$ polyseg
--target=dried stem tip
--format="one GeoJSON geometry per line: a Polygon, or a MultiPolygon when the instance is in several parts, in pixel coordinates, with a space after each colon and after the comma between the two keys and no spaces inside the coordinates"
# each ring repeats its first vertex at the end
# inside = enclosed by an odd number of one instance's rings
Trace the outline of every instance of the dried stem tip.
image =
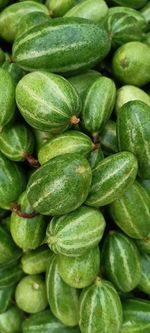
{"type": "Polygon", "coordinates": [[[70,118],[70,122],[73,126],[73,123],[75,125],[79,124],[80,120],[80,118],[78,118],[74,115],[70,118]]]}
{"type": "Polygon", "coordinates": [[[32,218],[39,214],[40,213],[38,213],[34,211],[31,213],[26,213],[21,211],[20,207],[21,206],[16,203],[12,203],[14,204],[11,204],[11,211],[15,213],[19,216],[23,218],[32,218]]]}
{"type": "Polygon", "coordinates": [[[40,165],[38,160],[34,158],[31,154],[26,152],[25,154],[24,152],[24,158],[28,161],[29,165],[35,168],[38,168],[40,165]]]}

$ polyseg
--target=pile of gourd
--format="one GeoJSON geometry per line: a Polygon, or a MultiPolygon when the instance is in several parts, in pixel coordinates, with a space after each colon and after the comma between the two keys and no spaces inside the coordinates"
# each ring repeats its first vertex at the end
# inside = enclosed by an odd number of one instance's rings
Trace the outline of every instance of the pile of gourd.
{"type": "Polygon", "coordinates": [[[15,2],[8,0],[0,0],[0,181],[0,333],[150,333],[150,134],[150,0],[47,0],[46,4],[40,0],[15,2]]]}

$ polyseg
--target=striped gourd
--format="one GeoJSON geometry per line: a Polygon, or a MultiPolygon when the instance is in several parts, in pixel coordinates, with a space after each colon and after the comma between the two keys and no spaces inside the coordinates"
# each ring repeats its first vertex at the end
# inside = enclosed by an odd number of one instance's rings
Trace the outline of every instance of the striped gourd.
{"type": "Polygon", "coordinates": [[[102,76],[101,77],[94,81],[94,82],[89,88],[86,94],[81,115],[83,125],[87,131],[91,133],[95,137],[101,129],[102,131],[102,129],[107,121],[109,119],[115,103],[116,93],[116,89],[114,81],[112,79],[102,76]]]}
{"type": "Polygon", "coordinates": [[[37,274],[41,273],[46,272],[47,266],[50,259],[52,255],[52,253],[48,247],[43,245],[34,250],[30,251],[29,251],[22,256],[21,259],[22,270],[27,274],[37,274]]]}
{"type": "Polygon", "coordinates": [[[24,33],[25,35],[27,31],[29,33],[32,29],[43,24],[47,22],[49,22],[50,17],[48,15],[48,11],[47,13],[45,12],[39,11],[28,12],[25,16],[24,15],[18,26],[17,32],[15,40],[22,37],[23,39],[24,33]]]}
{"type": "Polygon", "coordinates": [[[9,42],[13,42],[16,36],[18,26],[23,17],[27,14],[35,11],[39,12],[39,11],[47,14],[48,16],[48,9],[43,5],[34,1],[24,1],[19,3],[15,3],[9,6],[2,11],[0,17],[0,36],[4,39],[9,42]]]}
{"type": "Polygon", "coordinates": [[[22,324],[24,317],[24,315],[22,311],[15,305],[10,305],[6,312],[0,314],[0,331],[2,332],[13,333],[20,332],[22,328],[22,324]]]}
{"type": "Polygon", "coordinates": [[[64,78],[58,75],[46,72],[35,71],[37,72],[30,73],[23,77],[19,82],[16,89],[16,101],[19,109],[22,115],[25,119],[27,123],[31,126],[40,130],[47,131],[54,133],[58,133],[63,131],[73,124],[79,121],[75,116],[79,114],[81,106],[81,102],[79,97],[76,91],[70,83],[64,78]]]}
{"type": "Polygon", "coordinates": [[[48,70],[57,73],[71,73],[94,67],[94,65],[103,59],[109,53],[111,41],[106,28],[101,24],[95,23],[89,20],[81,18],[72,18],[66,17],[64,18],[54,19],[33,29],[29,34],[28,31],[24,37],[16,40],[13,46],[13,60],[19,64],[23,68],[29,71],[38,69],[43,70],[48,70]]]}
{"type": "Polygon", "coordinates": [[[103,129],[100,133],[100,144],[103,151],[105,155],[110,155],[118,152],[117,142],[116,133],[116,123],[112,120],[108,120],[108,121],[103,129]]]}
{"type": "Polygon", "coordinates": [[[24,311],[28,313],[36,313],[43,310],[47,307],[48,303],[46,293],[46,286],[44,278],[40,275],[27,275],[19,281],[15,291],[15,300],[18,307],[24,311]]]}
{"type": "MultiPolygon", "coordinates": [[[[150,31],[149,21],[150,17],[150,5],[149,1],[148,1],[145,6],[141,8],[141,12],[145,19],[148,25],[147,28],[148,31],[150,31]]],[[[145,1],[146,3],[146,0],[145,1]]]]}
{"type": "Polygon", "coordinates": [[[4,209],[9,209],[11,208],[11,204],[17,200],[19,196],[25,189],[26,183],[26,179],[25,175],[23,171],[18,165],[13,162],[9,160],[0,152],[0,176],[1,174],[0,183],[0,207],[4,209]]]}
{"type": "Polygon", "coordinates": [[[138,180],[140,183],[144,188],[150,197],[150,179],[138,179],[138,180]]]}
{"type": "Polygon", "coordinates": [[[68,326],[75,326],[78,324],[79,316],[79,295],[77,289],[71,287],[64,282],[60,276],[58,268],[57,260],[57,256],[53,255],[48,266],[46,276],[46,284],[47,296],[50,307],[52,312],[55,316],[57,318],[65,325],[68,326]]]}
{"type": "MultiPolygon", "coordinates": [[[[32,249],[36,249],[39,245],[40,246],[45,236],[46,224],[44,216],[40,215],[30,218],[21,217],[14,212],[12,212],[11,216],[11,220],[10,227],[11,235],[16,244],[25,251],[32,249]]],[[[20,206],[21,211],[25,212],[26,213],[31,213],[32,209],[28,201],[27,197],[26,192],[23,192],[19,198],[18,203],[20,206]]]]}
{"type": "Polygon", "coordinates": [[[79,153],[84,156],[87,156],[94,148],[95,150],[95,146],[91,139],[85,134],[79,131],[71,130],[70,131],[66,131],[65,133],[57,135],[57,136],[50,140],[42,146],[38,153],[38,159],[41,165],[53,158],[57,156],[62,155],[68,153],[79,153]]]}
{"type": "Polygon", "coordinates": [[[150,295],[150,255],[146,254],[141,254],[141,265],[142,269],[141,278],[138,285],[138,289],[142,291],[146,294],[150,295]]]}
{"type": "Polygon", "coordinates": [[[137,163],[136,159],[132,153],[126,152],[120,152],[122,153],[117,153],[110,156],[99,162],[96,167],[92,171],[92,183],[90,191],[87,199],[86,204],[90,206],[97,207],[103,206],[111,203],[122,195],[131,185],[134,181],[137,173],[137,163]]]}
{"type": "Polygon", "coordinates": [[[37,147],[35,147],[38,154],[38,151],[45,143],[53,138],[53,134],[52,134],[49,132],[42,131],[35,129],[33,129],[33,131],[35,139],[36,144],[35,146],[37,147]]]}
{"type": "Polygon", "coordinates": [[[111,231],[107,237],[106,237],[104,245],[102,251],[102,263],[104,271],[105,276],[112,282],[117,289],[125,293],[130,291],[134,289],[138,284],[140,280],[141,276],[141,265],[140,256],[136,246],[133,241],[126,236],[122,233],[115,231],[111,231]]]}
{"type": "Polygon", "coordinates": [[[132,41],[140,41],[142,37],[143,31],[145,31],[147,26],[146,20],[140,12],[131,8],[123,7],[121,7],[117,6],[119,7],[114,7],[109,9],[108,16],[108,29],[112,36],[112,43],[115,47],[126,43],[132,41]]]}
{"type": "Polygon", "coordinates": [[[143,33],[142,40],[143,43],[148,45],[149,47],[150,45],[150,32],[148,32],[144,34],[143,33]]]}
{"type": "Polygon", "coordinates": [[[150,56],[150,50],[149,46],[141,42],[137,41],[132,41],[127,43],[126,43],[119,47],[114,54],[112,61],[112,71],[115,78],[121,82],[128,85],[133,85],[141,87],[150,82],[150,64],[149,60],[150,56]]]}
{"type": "Polygon", "coordinates": [[[117,94],[115,108],[116,115],[117,115],[121,107],[126,103],[133,100],[140,100],[144,102],[146,104],[150,106],[150,96],[143,90],[135,86],[131,85],[125,85],[123,86],[117,90],[117,94]]]}
{"type": "Polygon", "coordinates": [[[103,235],[105,227],[105,221],[103,216],[101,212],[93,208],[85,207],[87,206],[82,206],[75,211],[70,213],[70,214],[59,217],[54,217],[48,225],[46,234],[47,238],[47,242],[50,248],[56,253],[57,253],[69,256],[79,256],[84,254],[91,248],[96,246],[100,241],[103,235]]]}
{"type": "Polygon", "coordinates": [[[11,287],[0,289],[0,314],[6,311],[10,303],[14,293],[15,287],[13,286],[11,287]]]}
{"type": "Polygon", "coordinates": [[[0,0],[0,10],[1,10],[9,4],[10,0],[0,0]]]}
{"type": "Polygon", "coordinates": [[[50,311],[51,310],[46,310],[33,315],[32,315],[25,320],[22,325],[23,333],[36,333],[46,333],[80,333],[80,331],[78,327],[68,327],[66,326],[55,317],[50,311]]]}
{"type": "Polygon", "coordinates": [[[150,331],[150,301],[142,299],[132,298],[130,298],[123,301],[123,324],[120,333],[134,333],[132,332],[141,333],[149,333],[150,331]]]}
{"type": "Polygon", "coordinates": [[[8,231],[3,228],[5,227],[0,226],[0,265],[3,264],[9,264],[9,262],[16,261],[22,254],[22,253],[18,247],[17,247],[8,231]]]}
{"type": "Polygon", "coordinates": [[[103,0],[86,0],[79,2],[79,3],[68,11],[66,12],[65,17],[79,17],[91,20],[95,22],[100,22],[105,18],[108,13],[108,7],[105,1],[103,0]]]}
{"type": "Polygon", "coordinates": [[[3,154],[8,158],[13,161],[23,161],[25,160],[27,155],[32,153],[33,152],[34,144],[34,137],[31,131],[26,125],[22,124],[15,124],[11,125],[5,126],[0,135],[0,149],[3,154]]]}
{"type": "Polygon", "coordinates": [[[10,287],[16,285],[17,282],[22,278],[23,272],[20,266],[20,262],[16,261],[14,262],[7,264],[9,265],[4,265],[0,266],[0,289],[10,287]]]}
{"type": "Polygon", "coordinates": [[[46,5],[49,10],[52,17],[60,17],[64,15],[68,10],[74,6],[80,1],[82,0],[46,0],[46,5]]]}
{"type": "Polygon", "coordinates": [[[92,174],[91,169],[87,160],[79,154],[76,153],[72,154],[66,154],[55,157],[40,167],[37,171],[32,174],[27,187],[27,196],[30,203],[34,210],[42,214],[47,215],[53,215],[51,216],[66,214],[74,210],[80,206],[86,199],[90,189],[91,183],[92,174]]]}
{"type": "Polygon", "coordinates": [[[19,67],[16,63],[11,62],[10,58],[8,58],[10,57],[6,58],[5,62],[3,63],[2,68],[8,72],[12,78],[16,87],[17,84],[21,79],[24,75],[25,73],[23,69],[19,67]]]}
{"type": "Polygon", "coordinates": [[[117,131],[118,149],[121,151],[125,150],[133,153],[137,157],[139,169],[139,173],[140,177],[145,179],[150,178],[150,120],[150,107],[143,102],[138,100],[136,101],[130,101],[123,105],[120,110],[118,114],[117,123],[117,131]]]}
{"type": "Polygon", "coordinates": [[[7,124],[14,118],[16,106],[15,101],[15,84],[11,76],[7,71],[2,68],[0,68],[0,103],[1,107],[0,112],[0,133],[2,129],[6,124],[7,124]]]}
{"type": "Polygon", "coordinates": [[[109,281],[101,280],[98,276],[95,283],[83,290],[80,297],[80,316],[79,325],[82,333],[94,333],[101,332],[110,333],[110,327],[111,329],[111,333],[120,333],[121,326],[122,322],[122,308],[119,296],[112,284],[109,281]]]}
{"type": "Polygon", "coordinates": [[[100,253],[98,245],[97,247],[91,248],[88,252],[81,256],[71,257],[60,255],[58,257],[58,269],[60,274],[62,278],[66,283],[72,287],[77,288],[84,288],[91,284],[95,279],[99,272],[100,268],[100,253]]]}
{"type": "Polygon", "coordinates": [[[96,148],[98,149],[93,150],[90,154],[88,158],[90,165],[92,169],[96,167],[100,161],[102,161],[104,159],[104,155],[102,149],[100,148],[96,148]]]}
{"type": "Polygon", "coordinates": [[[145,236],[146,238],[150,232],[150,199],[144,188],[136,181],[124,194],[110,205],[110,214],[114,221],[124,233],[133,238],[142,240],[145,236]]]}
{"type": "Polygon", "coordinates": [[[72,77],[68,77],[68,80],[73,86],[77,91],[82,100],[83,101],[84,101],[87,91],[92,84],[96,81],[96,79],[100,77],[101,75],[98,71],[94,70],[88,70],[80,74],[71,76],[72,77]]]}
{"type": "Polygon", "coordinates": [[[141,252],[146,254],[150,254],[150,233],[148,236],[142,239],[138,240],[136,240],[136,244],[138,248],[140,251],[141,252]]]}

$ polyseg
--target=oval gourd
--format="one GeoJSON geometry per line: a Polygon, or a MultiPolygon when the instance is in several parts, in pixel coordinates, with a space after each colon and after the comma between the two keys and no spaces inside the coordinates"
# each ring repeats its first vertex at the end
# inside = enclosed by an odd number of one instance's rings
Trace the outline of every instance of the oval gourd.
{"type": "Polygon", "coordinates": [[[34,139],[33,135],[31,131],[26,125],[22,124],[14,124],[10,126],[11,125],[9,125],[5,127],[2,131],[0,135],[0,149],[3,154],[9,159],[13,161],[23,161],[26,159],[26,155],[30,154],[33,152],[34,144],[34,139]]]}
{"type": "Polygon", "coordinates": [[[43,310],[47,307],[48,303],[46,293],[46,289],[45,282],[43,277],[39,275],[29,275],[20,280],[16,288],[15,295],[15,300],[18,307],[24,311],[28,313],[36,313],[43,310]]]}
{"type": "MultiPolygon", "coordinates": [[[[46,227],[47,225],[44,216],[40,215],[31,218],[27,218],[19,216],[14,212],[11,215],[11,220],[10,227],[11,235],[16,244],[24,250],[24,251],[32,249],[36,249],[39,245],[40,246],[44,238],[45,234],[46,227]]],[[[28,213],[30,213],[33,211],[31,207],[27,198],[26,192],[23,192],[19,198],[18,203],[20,205],[21,211],[28,213]]]]}
{"type": "Polygon", "coordinates": [[[55,317],[50,311],[51,310],[46,310],[35,314],[34,314],[27,318],[23,323],[22,330],[23,328],[23,333],[35,333],[35,331],[38,333],[51,333],[80,333],[80,331],[78,327],[68,327],[66,326],[55,317]]]}
{"type": "Polygon", "coordinates": [[[94,136],[96,136],[101,129],[102,131],[102,129],[109,118],[113,109],[115,103],[116,91],[115,83],[110,79],[106,77],[102,76],[101,77],[94,81],[94,83],[90,86],[88,90],[84,101],[82,113],[81,114],[83,126],[84,126],[86,130],[94,136]]]}
{"type": "Polygon", "coordinates": [[[11,62],[11,60],[8,56],[2,66],[2,68],[8,72],[12,78],[14,82],[15,87],[17,84],[21,79],[24,75],[25,73],[23,69],[19,67],[16,63],[11,62]]]}
{"type": "Polygon", "coordinates": [[[3,332],[12,333],[16,333],[20,331],[22,327],[22,323],[24,316],[23,312],[14,305],[11,305],[6,312],[0,314],[0,331],[3,332]]]}
{"type": "Polygon", "coordinates": [[[110,214],[114,221],[121,230],[131,238],[140,239],[147,237],[150,232],[150,199],[144,188],[136,181],[122,196],[113,202],[110,206],[110,214]]]}
{"type": "Polygon", "coordinates": [[[86,0],[78,3],[72,8],[68,11],[66,12],[65,17],[79,17],[91,20],[95,22],[101,22],[106,16],[108,12],[108,7],[105,1],[103,0],[86,0]]]}
{"type": "Polygon", "coordinates": [[[143,238],[144,239],[137,240],[135,241],[138,248],[141,253],[150,254],[150,233],[148,236],[143,238]]]}
{"type": "Polygon", "coordinates": [[[68,326],[75,326],[78,324],[79,316],[79,298],[78,291],[74,288],[71,287],[65,283],[62,279],[59,274],[57,260],[57,258],[54,254],[50,260],[50,262],[48,268],[47,267],[46,282],[47,296],[50,307],[52,312],[55,316],[57,318],[65,325],[68,326]]]}
{"type": "Polygon", "coordinates": [[[92,183],[91,187],[86,203],[89,206],[96,207],[100,207],[111,203],[118,198],[131,186],[135,179],[137,172],[137,161],[133,154],[128,152],[120,152],[122,153],[117,153],[110,156],[99,162],[96,167],[92,171],[92,183]]]}
{"type": "Polygon", "coordinates": [[[13,42],[16,36],[18,26],[23,17],[27,14],[34,11],[46,13],[48,16],[48,11],[46,7],[43,4],[37,3],[34,1],[24,1],[19,3],[15,3],[7,7],[1,12],[0,19],[0,36],[8,42],[13,42]]]}
{"type": "Polygon", "coordinates": [[[139,333],[149,333],[150,329],[150,301],[138,298],[128,298],[130,299],[125,299],[122,304],[123,306],[123,324],[120,333],[130,333],[134,332],[139,333]]]}
{"type": "Polygon", "coordinates": [[[100,269],[100,253],[98,245],[97,247],[91,248],[88,252],[81,256],[71,257],[60,255],[58,257],[58,269],[60,274],[62,278],[66,283],[72,287],[77,288],[84,288],[91,284],[94,280],[98,274],[100,269]]]}
{"type": "Polygon", "coordinates": [[[141,13],[144,17],[148,25],[147,28],[148,31],[150,31],[150,5],[149,0],[143,8],[142,6],[141,13]]]}
{"type": "Polygon", "coordinates": [[[120,5],[129,7],[137,9],[141,8],[146,4],[147,0],[131,0],[133,1],[129,0],[114,0],[114,2],[120,5]]]}
{"type": "Polygon", "coordinates": [[[141,270],[142,268],[141,278],[138,285],[138,289],[146,294],[150,295],[150,255],[146,254],[141,254],[141,270]]]}
{"type": "Polygon", "coordinates": [[[14,261],[20,257],[22,253],[20,250],[13,241],[13,240],[9,233],[0,225],[0,265],[3,264],[10,264],[8,263],[14,261]]]}
{"type": "Polygon", "coordinates": [[[31,251],[29,251],[23,255],[21,259],[22,269],[26,274],[37,274],[41,273],[46,272],[47,266],[50,259],[52,255],[52,253],[48,247],[44,246],[41,246],[36,249],[31,251]]]}
{"type": "Polygon", "coordinates": [[[110,37],[105,26],[82,18],[72,18],[66,17],[64,18],[54,19],[33,29],[30,33],[26,33],[24,38],[17,39],[13,46],[13,60],[19,64],[23,68],[29,71],[40,69],[41,70],[46,70],[57,73],[73,73],[79,71],[88,69],[93,67],[107,55],[110,49],[110,37]]]}
{"type": "Polygon", "coordinates": [[[104,155],[102,149],[100,148],[96,148],[98,149],[93,150],[90,154],[88,158],[90,165],[92,169],[96,167],[98,163],[104,159],[104,155]]]}
{"type": "Polygon", "coordinates": [[[9,209],[11,208],[11,204],[17,200],[19,196],[25,189],[26,183],[26,179],[25,175],[23,171],[18,165],[13,162],[9,160],[0,152],[0,176],[1,174],[0,183],[0,207],[4,209],[9,209]]]}
{"type": "Polygon", "coordinates": [[[123,292],[129,292],[137,286],[140,281],[141,275],[141,265],[140,256],[137,248],[133,241],[126,236],[122,233],[116,231],[111,231],[107,237],[106,237],[104,245],[102,251],[102,264],[105,276],[112,282],[117,289],[123,292]]]}
{"type": "Polygon", "coordinates": [[[60,17],[64,15],[68,10],[74,6],[75,6],[78,1],[82,1],[80,0],[47,0],[46,3],[46,5],[49,10],[52,17],[60,17]]]}
{"type": "Polygon", "coordinates": [[[16,261],[10,263],[0,266],[0,289],[5,288],[11,287],[15,285],[22,278],[23,272],[20,266],[20,262],[16,261]]]}
{"type": "Polygon", "coordinates": [[[90,189],[91,181],[91,170],[88,161],[83,157],[76,153],[77,154],[66,154],[58,156],[54,158],[47,162],[36,171],[32,175],[29,181],[27,188],[27,196],[30,203],[34,210],[42,214],[47,215],[60,215],[68,213],[74,210],[80,206],[86,199],[90,189]]]}
{"type": "Polygon", "coordinates": [[[11,303],[15,288],[13,285],[12,287],[4,288],[0,289],[0,314],[5,312],[8,308],[10,304],[11,303]]]}
{"type": "Polygon", "coordinates": [[[132,152],[136,157],[138,161],[138,172],[140,177],[145,179],[150,178],[150,129],[150,106],[141,101],[130,101],[122,106],[118,114],[117,123],[117,133],[118,149],[123,152],[124,150],[132,152]]]}
{"type": "Polygon", "coordinates": [[[28,32],[28,33],[34,28],[41,25],[42,24],[48,22],[50,19],[49,15],[48,17],[48,12],[37,11],[33,11],[26,14],[19,23],[18,26],[16,37],[15,39],[23,37],[26,32],[28,32]]]}
{"type": "Polygon", "coordinates": [[[19,109],[22,115],[25,119],[27,123],[31,126],[40,130],[49,131],[53,133],[57,133],[61,132],[65,130],[70,126],[79,121],[75,116],[79,114],[81,106],[81,102],[79,97],[76,91],[68,81],[62,77],[55,74],[40,71],[28,74],[20,80],[17,86],[16,91],[16,101],[19,109]]]}
{"type": "Polygon", "coordinates": [[[108,121],[103,129],[100,134],[100,144],[103,151],[105,155],[110,155],[118,152],[117,142],[116,129],[116,123],[112,120],[108,120],[108,121]]]}
{"type": "Polygon", "coordinates": [[[11,76],[5,69],[1,68],[0,69],[0,103],[1,107],[0,114],[0,133],[2,129],[6,124],[7,124],[14,118],[15,114],[16,105],[15,100],[15,84],[11,76]]]}
{"type": "Polygon", "coordinates": [[[118,48],[114,54],[112,61],[112,67],[113,73],[116,78],[117,79],[123,83],[131,85],[135,85],[140,87],[145,85],[146,84],[150,81],[150,64],[149,60],[150,56],[150,50],[149,46],[145,44],[138,41],[135,41],[126,43],[125,44],[118,48]]]}
{"type": "Polygon", "coordinates": [[[54,252],[69,256],[79,256],[85,254],[91,248],[95,247],[100,241],[103,235],[105,227],[105,221],[103,216],[101,212],[95,209],[84,206],[81,207],[67,215],[64,215],[60,217],[54,217],[51,221],[47,228],[46,236],[48,245],[54,252]]]}
{"type": "Polygon", "coordinates": [[[123,86],[117,90],[117,95],[115,107],[116,114],[118,114],[119,111],[122,106],[126,103],[133,100],[140,100],[144,102],[146,104],[150,106],[150,96],[143,90],[135,86],[129,85],[125,85],[123,86]]]}
{"type": "Polygon", "coordinates": [[[138,180],[140,183],[144,188],[150,197],[150,179],[138,179],[138,180]]]}
{"type": "Polygon", "coordinates": [[[96,282],[82,291],[80,298],[80,317],[79,326],[82,333],[94,333],[101,332],[110,333],[110,326],[111,328],[111,333],[119,333],[121,328],[122,320],[122,308],[120,299],[118,294],[113,286],[109,281],[102,280],[97,276],[96,282]]]}
{"type": "Polygon", "coordinates": [[[81,132],[73,130],[69,130],[71,131],[66,131],[65,133],[61,134],[58,135],[46,143],[42,146],[38,153],[38,159],[41,165],[53,158],[57,156],[62,155],[68,153],[79,153],[84,156],[88,155],[92,149],[93,150],[95,146],[91,139],[85,134],[81,132]]]}

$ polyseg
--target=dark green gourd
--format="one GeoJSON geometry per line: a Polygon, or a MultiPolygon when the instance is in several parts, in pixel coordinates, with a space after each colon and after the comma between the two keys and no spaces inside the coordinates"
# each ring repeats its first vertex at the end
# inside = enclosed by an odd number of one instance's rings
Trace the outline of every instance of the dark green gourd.
{"type": "Polygon", "coordinates": [[[13,287],[9,287],[0,289],[0,314],[5,312],[8,308],[12,300],[13,295],[15,290],[15,286],[11,286],[13,287]]]}
{"type": "Polygon", "coordinates": [[[11,204],[15,202],[18,198],[21,193],[25,190],[26,183],[26,179],[25,174],[21,168],[15,163],[9,160],[0,152],[0,207],[5,209],[9,209],[11,208],[11,204]]]}
{"type": "Polygon", "coordinates": [[[116,125],[115,121],[111,120],[108,120],[108,121],[103,129],[100,133],[100,145],[103,151],[106,156],[109,155],[113,154],[118,152],[117,142],[116,131],[116,125]]]}
{"type": "Polygon", "coordinates": [[[150,255],[146,254],[141,254],[141,268],[142,272],[141,274],[141,278],[138,285],[138,289],[145,293],[145,294],[150,295],[150,255]]]}
{"type": "Polygon", "coordinates": [[[15,114],[16,105],[15,100],[15,84],[11,76],[5,69],[1,68],[0,69],[0,107],[1,105],[0,112],[0,133],[2,129],[6,124],[7,124],[14,118],[15,114]]]}
{"type": "Polygon", "coordinates": [[[139,170],[139,176],[145,179],[150,178],[150,119],[150,106],[141,101],[138,100],[134,101],[130,101],[122,106],[118,114],[117,123],[117,131],[118,147],[120,151],[124,151],[124,150],[132,152],[136,157],[138,161],[139,170]]]}
{"type": "Polygon", "coordinates": [[[28,74],[22,78],[19,82],[16,89],[16,101],[19,109],[22,115],[26,121],[31,126],[37,129],[54,133],[62,132],[68,128],[73,124],[79,123],[79,119],[76,116],[79,114],[81,106],[81,102],[79,97],[76,91],[70,83],[64,78],[55,74],[40,71],[28,74]]]}
{"type": "Polygon", "coordinates": [[[50,260],[50,262],[48,268],[47,267],[46,282],[47,296],[50,307],[52,312],[64,325],[69,326],[75,326],[78,324],[79,318],[79,295],[78,291],[74,288],[71,287],[63,281],[59,273],[57,261],[57,258],[54,254],[50,260]]]}
{"type": "Polygon", "coordinates": [[[12,333],[16,333],[20,332],[22,326],[22,322],[24,318],[24,315],[22,311],[15,305],[11,305],[5,313],[0,314],[0,331],[3,332],[12,333]]]}
{"type": "Polygon", "coordinates": [[[119,198],[113,202],[110,206],[110,214],[114,221],[123,232],[132,238],[139,239],[147,238],[150,232],[150,200],[149,196],[143,187],[136,181],[131,185],[129,189],[119,198]]]}
{"type": "Polygon", "coordinates": [[[31,32],[16,40],[13,46],[13,59],[23,68],[29,71],[40,69],[41,70],[48,70],[57,73],[67,73],[69,74],[94,67],[96,63],[100,62],[108,53],[110,49],[111,43],[106,27],[102,24],[95,23],[87,19],[66,17],[64,18],[54,19],[31,30],[31,32]]]}
{"type": "Polygon", "coordinates": [[[141,265],[140,256],[137,248],[133,241],[123,234],[117,231],[112,231],[106,237],[102,252],[102,263],[105,276],[110,280],[117,289],[123,292],[128,292],[132,290],[137,286],[140,281],[141,275],[141,265]]]}
{"type": "Polygon", "coordinates": [[[91,169],[87,160],[79,154],[75,153],[76,154],[65,154],[54,158],[47,162],[43,165],[35,172],[32,175],[27,186],[27,196],[30,203],[34,210],[42,214],[47,215],[60,215],[68,213],[74,210],[80,206],[86,199],[90,189],[92,175],[91,173],[91,169]]]}
{"type": "Polygon", "coordinates": [[[110,326],[111,328],[111,333],[120,333],[122,322],[122,308],[120,299],[118,294],[113,286],[110,282],[103,280],[98,276],[95,283],[88,287],[83,290],[80,297],[80,316],[79,325],[82,333],[94,333],[101,332],[110,333],[110,326]]]}
{"type": "Polygon", "coordinates": [[[135,157],[132,153],[126,152],[120,152],[122,153],[117,153],[110,156],[104,159],[98,163],[96,167],[92,171],[92,183],[88,197],[86,201],[87,205],[95,207],[100,207],[109,204],[115,200],[119,197],[131,186],[135,179],[137,172],[137,161],[135,157]]]}
{"type": "Polygon", "coordinates": [[[0,135],[0,149],[3,154],[8,158],[13,161],[23,161],[29,157],[31,153],[32,154],[34,146],[34,137],[29,127],[28,127],[24,124],[12,124],[14,125],[9,125],[5,127],[2,131],[0,135]]]}
{"type": "Polygon", "coordinates": [[[0,265],[3,264],[9,264],[9,262],[16,261],[22,254],[21,250],[19,249],[13,241],[13,240],[10,234],[3,228],[5,227],[0,226],[0,265]]]}
{"type": "MultiPolygon", "coordinates": [[[[40,246],[44,238],[45,234],[46,227],[47,225],[44,217],[40,215],[35,216],[31,218],[28,218],[20,216],[14,212],[12,212],[11,216],[11,220],[10,229],[12,237],[16,244],[20,247],[25,251],[28,250],[35,249],[39,246],[40,246]]],[[[29,203],[28,199],[27,198],[26,192],[23,192],[19,198],[18,203],[20,207],[21,212],[29,214],[33,212],[33,210],[29,203]]]]}
{"type": "Polygon", "coordinates": [[[130,299],[125,299],[122,304],[123,306],[123,324],[121,329],[121,333],[130,333],[134,332],[139,333],[149,333],[150,329],[150,301],[138,298],[128,298],[130,299]]]}
{"type": "Polygon", "coordinates": [[[54,217],[48,225],[46,234],[47,242],[50,248],[56,253],[69,256],[79,256],[84,254],[99,243],[103,235],[106,223],[102,214],[99,210],[85,206],[81,206],[81,207],[74,211],[69,214],[58,217],[54,217]]]}
{"type": "Polygon", "coordinates": [[[32,251],[29,251],[23,255],[21,259],[21,263],[23,271],[27,274],[37,274],[41,273],[46,272],[47,266],[50,259],[53,253],[52,252],[48,247],[48,246],[43,245],[32,251]]]}
{"type": "Polygon", "coordinates": [[[0,266],[0,289],[5,288],[11,287],[16,285],[17,282],[22,278],[23,274],[23,272],[20,266],[20,261],[15,261],[11,263],[10,263],[0,266]]]}

